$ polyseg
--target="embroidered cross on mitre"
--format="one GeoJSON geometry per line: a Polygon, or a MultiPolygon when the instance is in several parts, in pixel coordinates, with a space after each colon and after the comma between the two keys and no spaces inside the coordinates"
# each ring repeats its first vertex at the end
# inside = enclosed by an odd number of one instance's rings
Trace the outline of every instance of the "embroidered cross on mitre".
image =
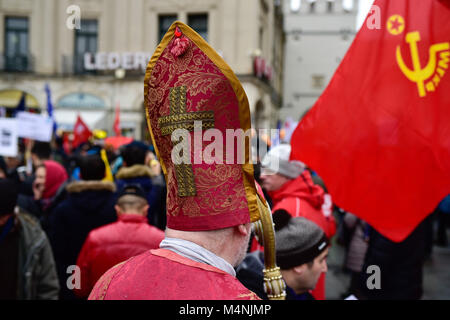
{"type": "MultiPolygon", "coordinates": [[[[186,86],[181,86],[170,88],[169,100],[170,102],[170,113],[169,115],[158,118],[158,122],[161,133],[164,136],[172,134],[177,129],[185,129],[191,132],[194,130],[194,121],[201,121],[202,126],[202,130],[208,129],[214,127],[214,111],[208,111],[186,112],[186,86]]],[[[178,184],[178,196],[183,197],[196,196],[196,190],[192,166],[191,164],[174,164],[176,177],[178,184]]]]}

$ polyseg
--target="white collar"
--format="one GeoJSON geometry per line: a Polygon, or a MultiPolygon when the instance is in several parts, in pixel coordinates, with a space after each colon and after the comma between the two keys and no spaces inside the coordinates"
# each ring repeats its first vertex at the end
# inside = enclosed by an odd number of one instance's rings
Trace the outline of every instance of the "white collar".
{"type": "Polygon", "coordinates": [[[197,245],[197,244],[190,241],[176,238],[165,238],[160,244],[160,248],[170,250],[187,258],[192,260],[210,265],[215,267],[235,277],[236,273],[232,265],[222,258],[201,246],[197,245]]]}

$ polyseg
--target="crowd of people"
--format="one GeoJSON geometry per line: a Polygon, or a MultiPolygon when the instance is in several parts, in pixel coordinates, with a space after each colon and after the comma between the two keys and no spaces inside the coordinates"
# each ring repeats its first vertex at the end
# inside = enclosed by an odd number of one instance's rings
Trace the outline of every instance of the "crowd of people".
{"type": "Polygon", "coordinates": [[[25,154],[20,154],[16,157],[0,157],[1,196],[0,205],[2,212],[0,223],[0,249],[2,253],[1,276],[4,281],[0,293],[1,299],[67,299],[86,298],[96,281],[106,270],[122,260],[152,248],[157,248],[164,236],[165,220],[165,185],[161,170],[148,145],[137,140],[115,151],[97,142],[89,141],[69,155],[60,153],[49,142],[28,141],[32,171],[27,175],[25,154]],[[68,284],[72,266],[79,266],[82,285],[76,283],[68,284]],[[121,164],[115,172],[108,172],[119,160],[121,164]],[[110,150],[106,159],[102,159],[101,152],[106,149],[110,150]],[[112,182],[108,176],[113,176],[112,182]]]}
{"type": "MultiPolygon", "coordinates": [[[[159,248],[166,226],[166,184],[158,161],[150,146],[136,140],[116,151],[110,149],[105,163],[100,154],[106,147],[88,142],[72,155],[58,156],[57,150],[48,143],[34,141],[31,150],[32,172],[27,176],[23,154],[15,158],[0,158],[0,265],[0,299],[86,299],[102,275],[113,266],[150,249],[159,248]],[[77,266],[80,271],[78,280],[72,277],[72,266],[77,266]],[[108,181],[107,167],[113,168],[114,181],[108,181]]],[[[302,163],[289,160],[290,145],[282,144],[272,148],[255,167],[255,179],[263,186],[264,195],[271,207],[276,231],[277,261],[286,285],[287,300],[326,299],[325,284],[328,252],[331,244],[346,246],[345,268],[351,275],[350,286],[344,296],[352,294],[359,299],[419,299],[422,294],[422,270],[425,259],[431,254],[432,224],[436,214],[439,221],[445,219],[447,208],[444,201],[404,242],[395,243],[384,237],[358,217],[333,205],[325,186],[319,177],[302,163]],[[369,265],[379,265],[383,275],[383,286],[381,290],[368,290],[366,283],[370,274],[365,272],[369,265]]],[[[246,254],[235,269],[237,279],[261,299],[268,299],[263,287],[264,253],[252,236],[246,254]]],[[[445,227],[445,221],[439,224],[439,240],[445,244],[441,229],[445,227]]]]}

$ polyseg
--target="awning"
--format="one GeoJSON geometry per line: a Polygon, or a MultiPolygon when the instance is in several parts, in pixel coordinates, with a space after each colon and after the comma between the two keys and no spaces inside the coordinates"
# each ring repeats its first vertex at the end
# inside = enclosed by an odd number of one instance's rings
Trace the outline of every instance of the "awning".
{"type": "MultiPolygon", "coordinates": [[[[7,89],[9,90],[4,90],[0,91],[0,107],[14,108],[18,105],[20,100],[22,96],[22,92],[21,90],[13,89],[7,89]]],[[[28,108],[40,108],[37,99],[33,96],[28,93],[26,93],[26,100],[25,100],[27,109],[28,108]]]]}
{"type": "Polygon", "coordinates": [[[107,116],[107,111],[82,111],[68,110],[54,109],[54,116],[58,127],[64,130],[71,131],[76,121],[78,114],[79,114],[83,121],[84,121],[91,131],[95,129],[105,129],[99,127],[101,120],[107,116]]]}

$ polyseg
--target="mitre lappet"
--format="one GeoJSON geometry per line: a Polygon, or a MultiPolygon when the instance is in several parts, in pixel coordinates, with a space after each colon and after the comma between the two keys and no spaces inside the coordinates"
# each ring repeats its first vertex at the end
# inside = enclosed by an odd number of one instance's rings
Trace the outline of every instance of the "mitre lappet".
{"type": "Polygon", "coordinates": [[[251,161],[251,142],[238,138],[251,130],[251,120],[248,100],[243,88],[235,74],[223,59],[200,35],[182,22],[176,21],[170,27],[157,48],[147,67],[144,86],[145,110],[149,129],[154,147],[161,164],[167,184],[167,226],[172,229],[187,231],[203,231],[220,229],[253,222],[259,240],[265,247],[265,286],[270,299],[284,299],[284,283],[275,262],[275,240],[270,210],[254,179],[253,165],[251,161]],[[237,138],[229,139],[230,133],[237,138]]]}

